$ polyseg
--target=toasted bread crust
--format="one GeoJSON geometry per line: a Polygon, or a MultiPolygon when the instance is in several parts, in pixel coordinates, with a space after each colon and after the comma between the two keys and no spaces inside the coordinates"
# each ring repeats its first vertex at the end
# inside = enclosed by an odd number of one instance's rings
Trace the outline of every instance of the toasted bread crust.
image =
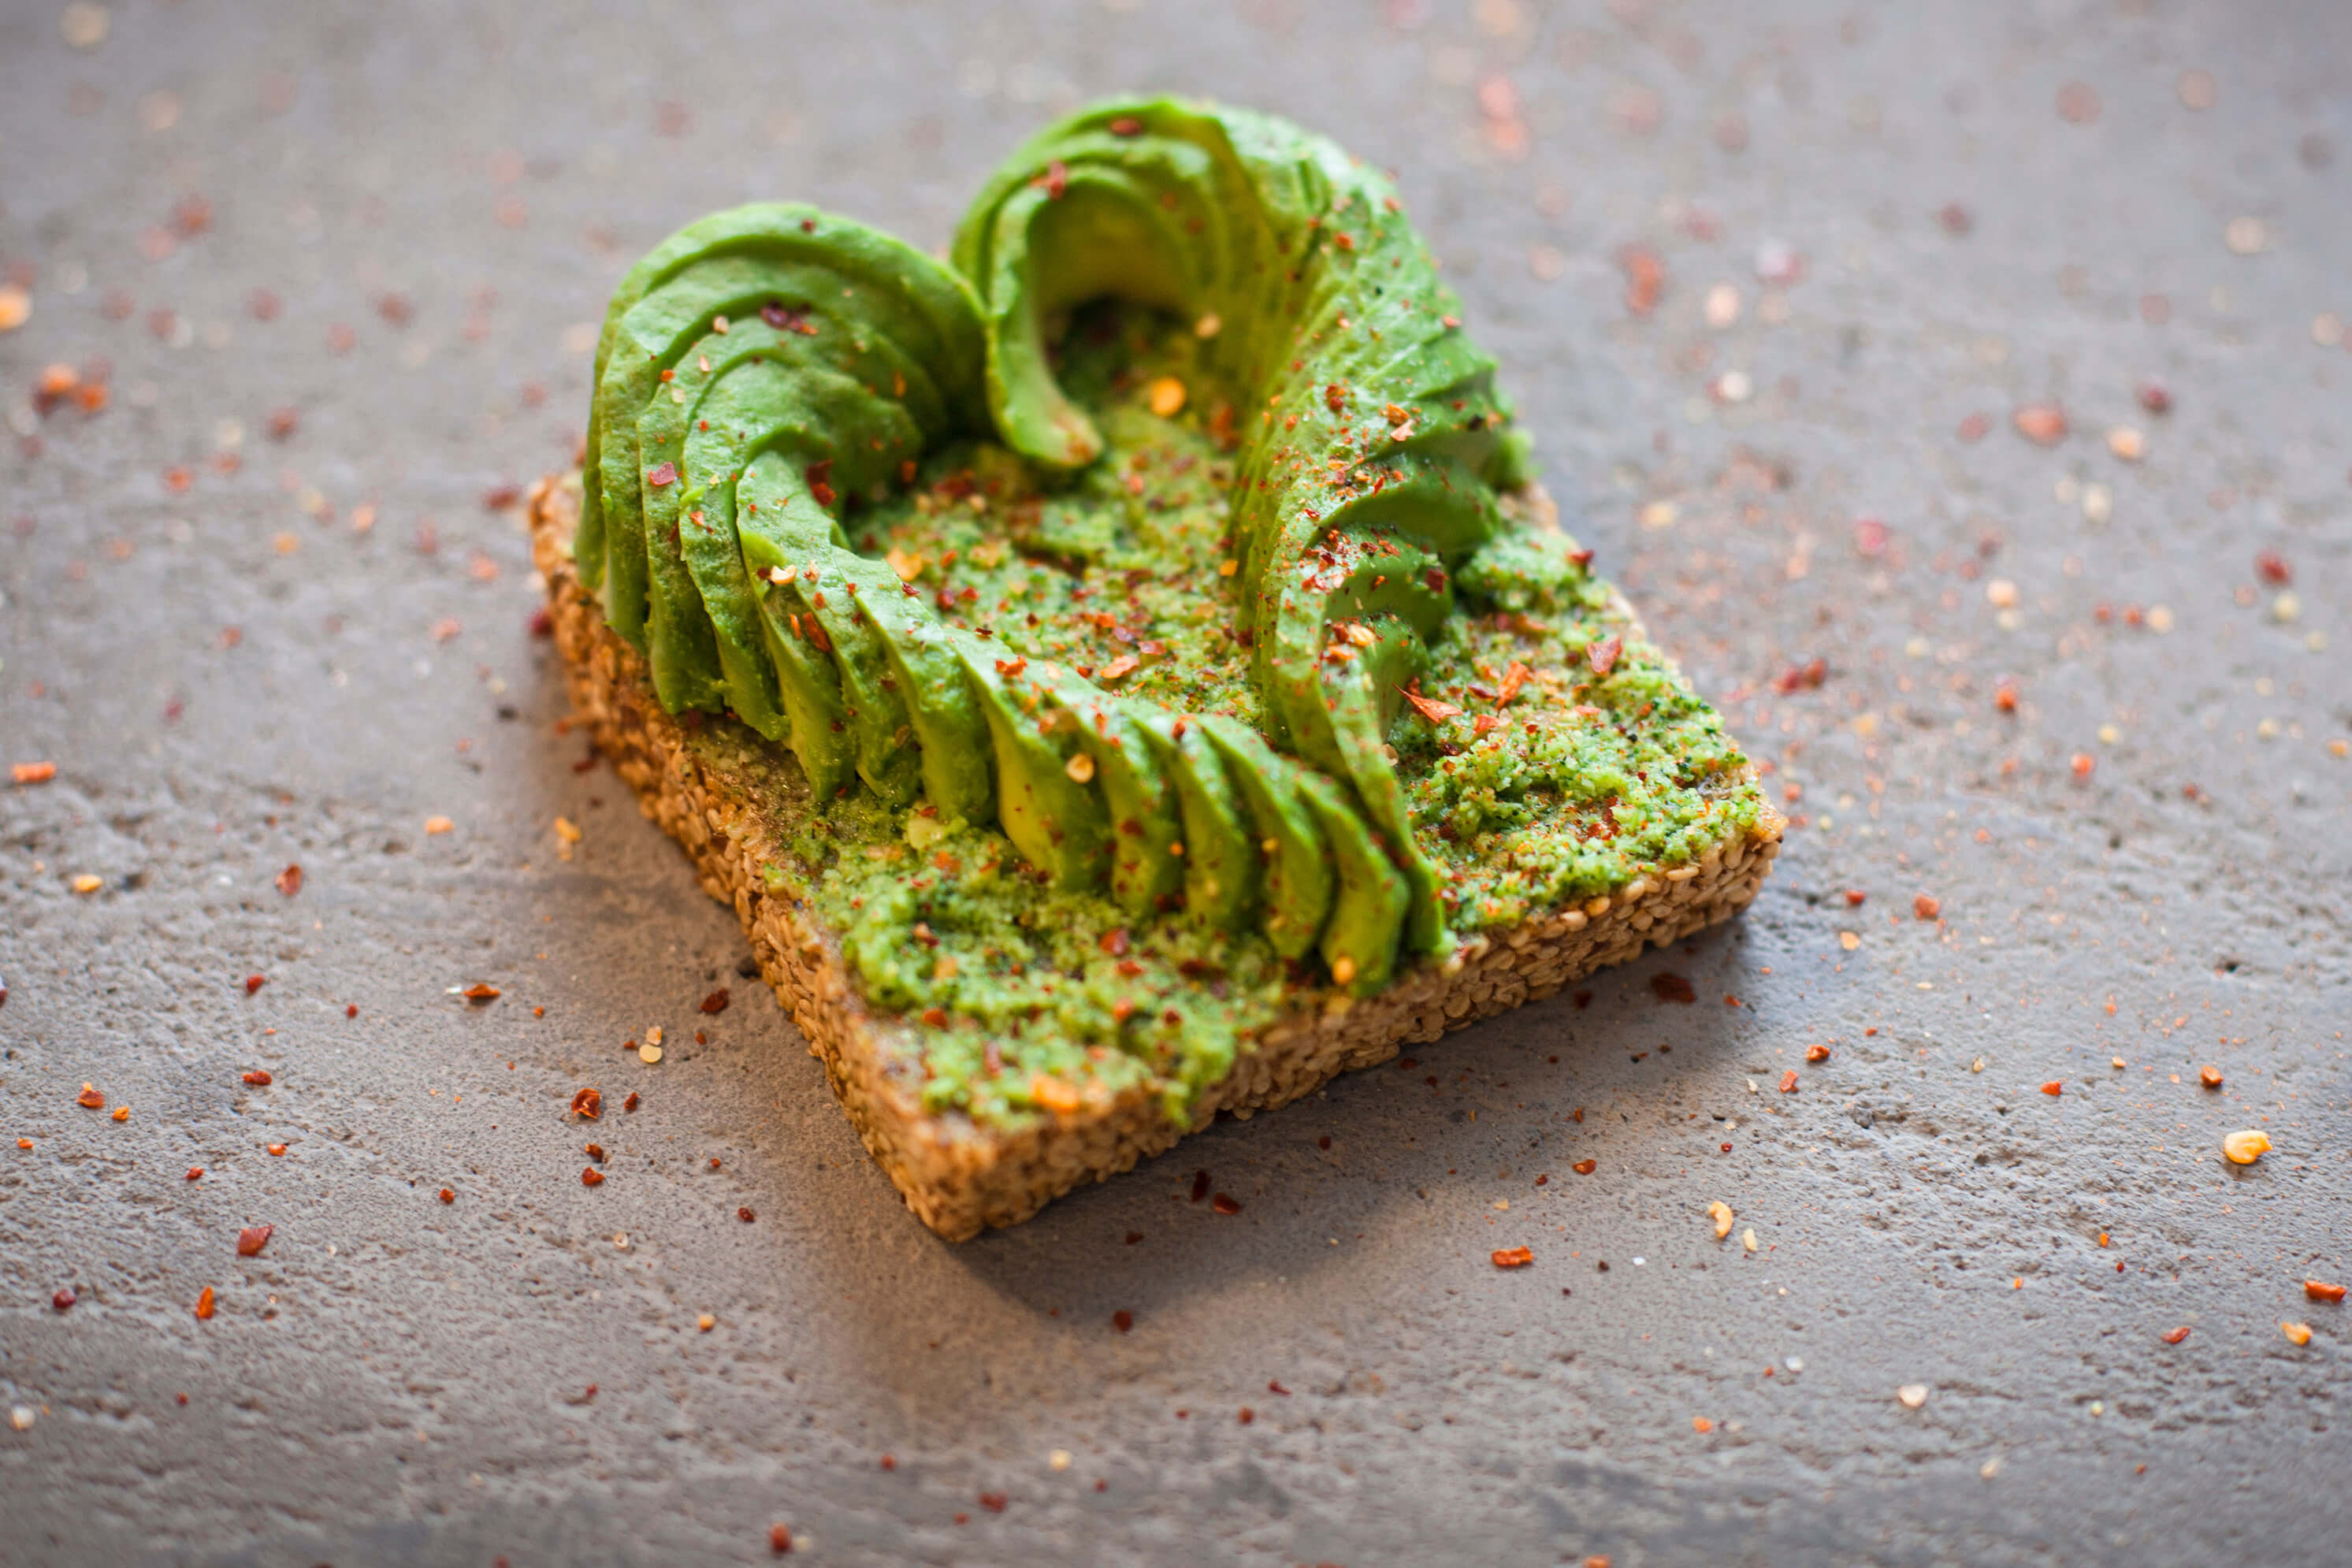
{"type": "Polygon", "coordinates": [[[922,1222],[951,1241],[1026,1219],[1064,1191],[1127,1170],[1227,1110],[1240,1116],[1284,1105],[1347,1070],[1376,1065],[1412,1045],[1556,992],[1572,981],[1728,918],[1751,901],[1780,847],[1780,819],[1771,816],[1757,834],[1686,868],[1649,870],[1611,897],[1561,909],[1474,940],[1447,958],[1408,966],[1383,993],[1356,1001],[1333,994],[1274,1023],[1197,1101],[1190,1127],[1171,1121],[1158,1095],[1140,1090],[1102,1099],[1020,1130],[988,1127],[922,1107],[920,1065],[905,1025],[866,1008],[835,935],[807,910],[803,889],[772,881],[766,868],[797,867],[722,758],[688,747],[686,731],[651,698],[641,657],[604,625],[596,599],[579,583],[568,545],[577,514],[576,490],[553,475],[532,486],[527,505],[535,561],[547,581],[552,629],[577,719],[636,795],[642,811],[685,847],[707,891],[736,910],[761,973],[800,1028],[868,1151],[922,1222]]]}

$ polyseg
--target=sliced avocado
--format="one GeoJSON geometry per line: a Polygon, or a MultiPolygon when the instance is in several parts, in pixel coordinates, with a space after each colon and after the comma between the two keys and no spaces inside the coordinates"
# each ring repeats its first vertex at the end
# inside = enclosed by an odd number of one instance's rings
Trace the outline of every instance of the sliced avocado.
{"type": "Polygon", "coordinates": [[[1264,911],[1260,925],[1276,951],[1286,958],[1298,958],[1312,948],[1328,913],[1333,893],[1332,856],[1316,817],[1301,795],[1297,777],[1303,765],[1271,750],[1253,729],[1230,718],[1212,714],[1197,721],[1225,761],[1228,773],[1250,809],[1264,861],[1264,911]]]}
{"type": "Polygon", "coordinates": [[[1123,703],[1059,668],[1031,665],[1031,672],[1049,689],[1052,701],[1066,715],[1079,748],[1093,765],[1092,784],[1102,792],[1110,826],[1108,878],[1112,898],[1122,909],[1140,918],[1167,911],[1178,906],[1186,865],[1171,848],[1182,841],[1182,817],[1176,785],[1123,703]]]}
{"type": "Polygon", "coordinates": [[[1357,995],[1371,994],[1385,986],[1392,974],[1398,944],[1412,900],[1404,879],[1373,840],[1367,826],[1337,784],[1303,768],[1297,782],[1300,796],[1318,821],[1331,848],[1337,884],[1329,917],[1322,931],[1320,949],[1336,983],[1357,995]]]}
{"type": "Polygon", "coordinates": [[[919,600],[908,599],[895,573],[884,566],[867,580],[858,601],[889,660],[892,679],[906,700],[908,721],[919,746],[923,789],[942,818],[959,817],[976,826],[994,821],[996,798],[990,733],[982,711],[953,648],[954,635],[939,625],[919,600]]]}
{"type": "MultiPolygon", "coordinates": [[[[856,746],[841,692],[839,677],[829,652],[815,646],[791,618],[798,613],[797,601],[762,576],[755,580],[762,645],[778,679],[782,706],[789,722],[790,742],[816,797],[827,800],[856,781],[856,746]]],[[[739,505],[777,536],[788,537],[794,525],[787,519],[794,500],[815,517],[800,520],[800,528],[830,524],[806,495],[790,453],[771,451],[753,460],[738,485],[739,505]]],[[[780,553],[777,538],[761,533],[768,563],[780,553]]],[[[742,536],[747,548],[756,537],[748,530],[742,536]]]]}
{"type": "Polygon", "coordinates": [[[1261,879],[1260,858],[1245,805],[1228,777],[1219,754],[1197,721],[1141,703],[1130,703],[1127,710],[1156,759],[1175,785],[1182,824],[1181,853],[1187,917],[1206,928],[1231,931],[1242,929],[1257,908],[1261,879]]]}
{"type": "Polygon", "coordinates": [[[978,637],[958,637],[953,645],[987,725],[995,757],[999,818],[1008,839],[1055,888],[1083,889],[1102,885],[1111,860],[1111,819],[1103,795],[1068,772],[1069,758],[1079,753],[1076,727],[1057,707],[1041,700],[1013,670],[1015,660],[994,658],[992,646],[978,637]]]}

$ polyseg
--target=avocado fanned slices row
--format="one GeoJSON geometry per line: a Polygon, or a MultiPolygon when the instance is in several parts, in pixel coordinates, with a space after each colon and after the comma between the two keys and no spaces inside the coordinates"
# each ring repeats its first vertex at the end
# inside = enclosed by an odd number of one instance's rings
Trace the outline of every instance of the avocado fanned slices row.
{"type": "Polygon", "coordinates": [[[1239,395],[1244,447],[1234,498],[1243,625],[1254,632],[1255,668],[1274,742],[1345,780],[1412,895],[1407,944],[1427,952],[1447,945],[1436,871],[1418,850],[1385,741],[1402,688],[1427,663],[1427,641],[1452,609],[1451,572],[1502,529],[1496,491],[1525,481],[1526,447],[1493,383],[1495,363],[1459,330],[1459,300],[1444,285],[1388,180],[1328,141],[1273,118],[1207,104],[1151,100],[1098,105],[1035,137],[991,181],[960,228],[953,258],[978,292],[989,331],[987,394],[997,427],[1014,448],[1047,465],[1081,466],[1100,452],[1100,436],[1055,383],[1048,353],[1060,313],[1097,294],[1114,293],[1199,321],[1210,361],[1239,395]]]}
{"type": "Polygon", "coordinates": [[[852,551],[836,520],[846,497],[887,487],[931,444],[984,425],[982,325],[962,280],[920,254],[847,220],[797,205],[761,205],[719,215],[683,231],[629,276],[604,329],[589,437],[589,480],[575,550],[613,626],[646,654],[656,696],[667,710],[728,711],[793,751],[820,797],[861,784],[895,805],[923,798],[940,818],[999,824],[1023,857],[1061,887],[1103,888],[1138,917],[1173,912],[1219,930],[1260,929],[1286,958],[1318,952],[1339,981],[1369,992],[1390,977],[1409,900],[1405,883],[1342,788],[1232,720],[1194,718],[1101,690],[1055,666],[1028,663],[980,634],[946,626],[889,566],[852,551]]]}
{"type": "Polygon", "coordinates": [[[577,554],[614,629],[645,653],[665,709],[727,710],[793,752],[820,797],[862,784],[886,802],[1001,827],[1024,858],[1062,887],[1101,888],[1138,916],[1174,910],[1216,930],[1260,929],[1284,957],[1320,952],[1337,982],[1365,994],[1387,983],[1399,951],[1437,952],[1448,943],[1438,873],[1418,848],[1385,737],[1454,604],[1454,580],[1489,542],[1510,544],[1496,491],[1524,481],[1525,450],[1487,357],[1459,331],[1458,310],[1385,178],[1287,121],[1212,105],[1154,100],[1100,105],[1042,133],[990,181],[959,228],[951,268],[864,226],[799,205],[755,204],[688,226],[634,268],[614,295],[599,343],[577,554]],[[1268,732],[1120,697],[945,623],[888,567],[851,550],[836,519],[845,497],[882,493],[941,440],[987,431],[1048,468],[1083,468],[1103,452],[1101,435],[1055,383],[1050,353],[1068,310],[1109,295],[1199,321],[1209,369],[1243,399],[1233,510],[1241,626],[1249,633],[1268,732]]]}

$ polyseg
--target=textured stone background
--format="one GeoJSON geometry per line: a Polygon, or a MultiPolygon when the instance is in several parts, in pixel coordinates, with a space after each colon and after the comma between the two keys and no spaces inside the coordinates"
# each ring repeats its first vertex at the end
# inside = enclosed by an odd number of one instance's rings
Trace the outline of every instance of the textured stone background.
{"type": "Polygon", "coordinates": [[[779,1521],[816,1562],[1841,1563],[2342,1562],[2347,1310],[2305,1301],[2300,1280],[2352,1276],[2347,1063],[2352,365],[2335,316],[2352,315],[2352,12],[2339,5],[2035,0],[1927,5],[1083,3],[561,6],[15,0],[0,5],[0,267],[32,314],[0,338],[0,762],[55,761],[55,782],[0,790],[0,1561],[645,1563],[763,1560],[779,1521]],[[937,244],[983,171],[1052,111],[1123,87],[1204,90],[1290,112],[1393,166],[1514,384],[1581,531],[1785,785],[1803,826],[1742,925],[1366,1075],[959,1248],[921,1230],[864,1158],[790,1025],[736,973],[740,937],[562,719],[509,488],[569,458],[584,402],[591,323],[628,258],[691,216],[751,196],[811,197],[937,244]],[[52,361],[108,389],[103,411],[34,405],[52,361]],[[2244,1171],[2217,1157],[2231,1127],[2266,1128],[2276,1151],[2244,1171]],[[2033,445],[2011,410],[2061,401],[2074,434],[2033,445]],[[1664,267],[1654,310],[1628,308],[1628,247],[1664,267]],[[1244,1203],[1232,1218],[1185,1201],[1196,1169],[1244,1203]],[[656,1068],[621,1049],[656,1023],[673,1047],[656,1068]],[[588,1136],[613,1152],[604,1187],[578,1182],[588,1136]],[[609,1111],[585,1129],[562,1111],[592,1082],[609,1111]],[[1759,1242],[1715,1241],[1713,1199],[1759,1242]],[[89,1079],[130,1120],[77,1108],[89,1079]]]}

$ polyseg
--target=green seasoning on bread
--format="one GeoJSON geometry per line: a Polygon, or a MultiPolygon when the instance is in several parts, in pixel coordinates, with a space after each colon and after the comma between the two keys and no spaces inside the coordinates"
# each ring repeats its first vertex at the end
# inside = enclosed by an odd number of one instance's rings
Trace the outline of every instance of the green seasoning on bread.
{"type": "Polygon", "coordinates": [[[802,794],[740,803],[768,824],[761,879],[829,935],[862,1017],[893,1020],[923,1113],[1008,1131],[1102,1113],[1143,1095],[1180,1127],[1301,1010],[1382,996],[1417,973],[1449,975],[1496,937],[1643,885],[1675,886],[1778,830],[1739,750],[1545,512],[1507,405],[1387,180],[1285,121],[1212,105],[1153,100],[1101,106],[1045,132],[985,185],[944,265],[851,220],[795,205],[755,205],[699,221],[656,248],[616,290],[603,336],[568,574],[629,653],[596,696],[738,721],[700,731],[791,760],[802,794]]]}

